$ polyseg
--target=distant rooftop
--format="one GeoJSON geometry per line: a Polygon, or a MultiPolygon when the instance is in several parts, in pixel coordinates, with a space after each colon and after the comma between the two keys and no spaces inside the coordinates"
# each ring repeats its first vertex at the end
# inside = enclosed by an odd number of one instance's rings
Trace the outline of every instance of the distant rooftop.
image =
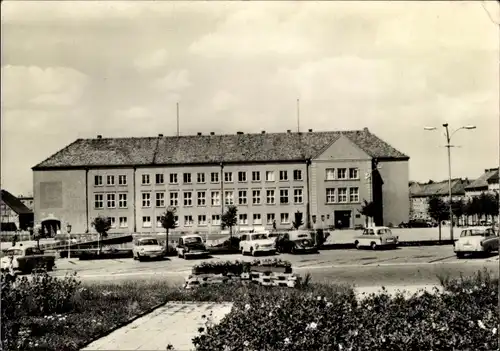
{"type": "Polygon", "coordinates": [[[470,191],[473,190],[487,189],[489,184],[494,183],[498,183],[499,181],[499,168],[492,168],[488,169],[485,169],[484,173],[481,176],[466,187],[466,190],[470,191]]]}
{"type": "MultiPolygon", "coordinates": [[[[424,197],[435,196],[444,196],[449,194],[449,189],[448,180],[444,180],[444,181],[428,183],[419,183],[413,182],[410,186],[410,193],[411,197],[424,197]]],[[[465,187],[469,182],[468,180],[464,180],[460,178],[455,178],[457,179],[452,179],[452,195],[465,195],[465,187]]]]}
{"type": "Polygon", "coordinates": [[[33,212],[20,201],[20,199],[13,195],[9,192],[3,189],[1,189],[1,200],[15,212],[19,215],[20,214],[29,214],[33,212]]]}

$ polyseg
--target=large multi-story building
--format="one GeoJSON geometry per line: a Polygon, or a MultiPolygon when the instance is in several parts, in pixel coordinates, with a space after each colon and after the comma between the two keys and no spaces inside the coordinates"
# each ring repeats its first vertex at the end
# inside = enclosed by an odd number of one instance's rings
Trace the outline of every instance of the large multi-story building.
{"type": "Polygon", "coordinates": [[[365,222],[359,213],[363,199],[376,202],[378,210],[374,220],[381,224],[398,223],[408,220],[409,210],[408,179],[408,157],[392,147],[365,128],[364,130],[339,132],[270,133],[222,135],[165,136],[138,138],[114,138],[78,139],[33,168],[35,221],[49,217],[71,225],[74,233],[92,231],[91,222],[97,215],[111,217],[114,232],[130,233],[139,232],[163,232],[159,219],[169,206],[176,207],[179,231],[219,231],[221,217],[228,205],[237,205],[239,226],[272,226],[275,221],[277,228],[290,228],[296,211],[303,212],[305,225],[321,222],[325,227],[337,225],[348,229],[365,222]]]}

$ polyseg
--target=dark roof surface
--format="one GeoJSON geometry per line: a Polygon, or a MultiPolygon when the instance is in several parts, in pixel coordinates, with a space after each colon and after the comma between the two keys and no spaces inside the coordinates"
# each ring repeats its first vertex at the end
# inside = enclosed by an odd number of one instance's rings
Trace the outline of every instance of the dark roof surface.
{"type": "MultiPolygon", "coordinates": [[[[426,197],[435,195],[440,196],[444,196],[449,194],[448,180],[443,181],[431,183],[419,183],[413,184],[410,188],[410,193],[412,197],[426,197]]],[[[452,179],[452,195],[465,195],[465,187],[468,183],[468,181],[460,179],[452,179]]]]}
{"type": "Polygon", "coordinates": [[[19,199],[7,191],[2,189],[1,192],[1,200],[15,212],[18,214],[30,214],[34,212],[30,210],[30,209],[23,204],[19,199]]]}
{"type": "Polygon", "coordinates": [[[282,133],[215,135],[178,136],[162,137],[78,139],[37,165],[33,169],[74,167],[148,165],[157,164],[161,165],[170,164],[194,164],[228,162],[256,162],[291,161],[317,157],[322,152],[342,135],[346,137],[373,158],[408,159],[408,157],[365,129],[361,131],[288,133],[282,133]]]}
{"type": "Polygon", "coordinates": [[[498,168],[494,168],[492,169],[487,169],[478,179],[474,180],[471,184],[466,187],[467,190],[471,190],[481,188],[488,188],[488,186],[489,182],[494,181],[498,181],[499,174],[499,170],[498,168]]]}

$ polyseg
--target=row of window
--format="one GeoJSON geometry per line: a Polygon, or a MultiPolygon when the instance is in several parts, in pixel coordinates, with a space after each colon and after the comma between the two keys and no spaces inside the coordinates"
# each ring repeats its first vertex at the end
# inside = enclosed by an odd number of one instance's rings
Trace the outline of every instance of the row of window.
{"type": "MultiPolygon", "coordinates": [[[[328,168],[326,171],[325,180],[359,179],[359,172],[357,168],[328,168]]],[[[193,173],[182,173],[182,178],[183,184],[193,184],[193,173]]],[[[237,171],[237,182],[248,182],[247,172],[243,171],[237,171]]],[[[151,174],[142,174],[141,181],[141,185],[148,185],[152,184],[151,174]]],[[[251,182],[261,182],[261,171],[251,171],[251,182]]],[[[275,182],[275,171],[265,171],[265,182],[275,182]]],[[[210,183],[220,183],[220,172],[210,172],[210,183]]],[[[179,184],[179,173],[169,173],[169,184],[179,184]]],[[[233,176],[233,172],[223,172],[224,183],[230,183],[234,182],[233,176]]],[[[207,182],[206,173],[196,173],[196,182],[202,184],[207,182]]],[[[279,170],[279,181],[289,181],[289,175],[287,170],[279,170]]],[[[163,173],[156,173],[154,179],[156,184],[165,184],[165,178],[163,173]]],[[[302,181],[303,177],[302,170],[293,170],[293,181],[302,181]]],[[[104,176],[95,174],[94,181],[94,186],[102,186],[104,181],[104,176]]],[[[106,185],[115,186],[115,175],[105,175],[106,185]]],[[[127,175],[118,175],[118,185],[127,185],[127,175]]]]}
{"type": "MultiPolygon", "coordinates": [[[[279,204],[304,204],[304,196],[302,187],[294,189],[279,189],[279,193],[273,189],[269,189],[265,190],[265,204],[270,205],[275,205],[279,199],[279,204]]],[[[194,194],[196,194],[196,206],[207,206],[207,191],[184,191],[182,194],[182,201],[180,203],[179,192],[169,192],[168,206],[178,207],[181,203],[184,207],[190,207],[194,206],[194,194]]],[[[105,194],[99,193],[94,195],[94,205],[95,209],[110,208],[128,208],[128,193],[109,193],[105,194]]],[[[326,203],[330,204],[335,203],[359,202],[359,188],[355,187],[349,188],[326,188],[326,203]]],[[[249,201],[250,191],[244,190],[237,190],[237,205],[248,205],[249,201]]],[[[155,207],[166,207],[167,201],[165,192],[155,192],[155,207]]],[[[221,191],[210,191],[210,202],[211,206],[221,206],[221,191]]],[[[142,207],[147,208],[152,207],[152,192],[142,192],[141,197],[142,207]]],[[[254,205],[262,205],[262,190],[251,190],[251,203],[254,205]]],[[[235,191],[231,190],[224,191],[224,205],[235,205],[235,191]]]]}
{"type": "MultiPolygon", "coordinates": [[[[252,217],[252,223],[249,223],[248,215],[243,213],[238,215],[238,223],[241,225],[246,225],[250,224],[257,225],[262,225],[262,214],[254,213],[252,217]]],[[[115,217],[110,217],[112,228],[117,228],[117,223],[119,228],[128,228],[128,217],[118,217],[118,224],[115,217]]],[[[207,215],[198,215],[197,220],[197,226],[206,226],[210,223],[207,215]]],[[[152,223],[151,216],[142,216],[142,225],[144,228],[148,228],[152,227],[152,223]]],[[[290,213],[280,213],[280,224],[290,224],[290,213]]],[[[272,225],[276,220],[275,213],[266,213],[266,225],[272,225]]],[[[192,215],[185,215],[183,225],[186,226],[193,226],[195,223],[192,215]]],[[[211,216],[211,220],[210,225],[221,225],[221,215],[217,214],[211,216]]],[[[162,228],[161,216],[156,216],[156,228],[162,228]]],[[[179,226],[179,216],[175,216],[176,225],[179,226]]]]}

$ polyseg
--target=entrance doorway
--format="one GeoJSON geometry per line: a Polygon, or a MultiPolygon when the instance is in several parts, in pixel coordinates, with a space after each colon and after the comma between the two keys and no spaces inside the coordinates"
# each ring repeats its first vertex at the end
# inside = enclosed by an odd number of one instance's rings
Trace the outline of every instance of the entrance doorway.
{"type": "Polygon", "coordinates": [[[349,210],[336,210],[338,211],[334,211],[335,225],[336,229],[339,229],[350,228],[351,222],[351,211],[349,210]]]}

